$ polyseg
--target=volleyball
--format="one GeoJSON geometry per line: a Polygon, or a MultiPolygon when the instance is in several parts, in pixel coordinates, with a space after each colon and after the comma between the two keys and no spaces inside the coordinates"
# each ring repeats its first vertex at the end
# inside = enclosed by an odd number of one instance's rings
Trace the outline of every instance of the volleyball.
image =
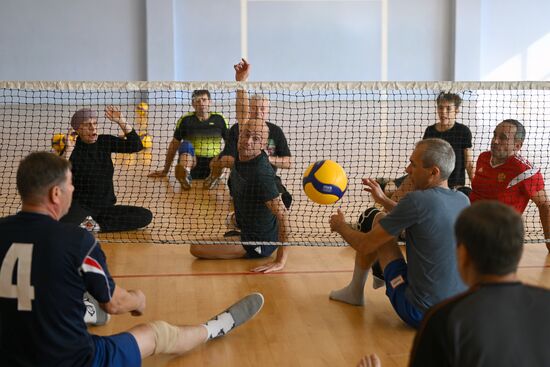
{"type": "Polygon", "coordinates": [[[55,152],[59,155],[61,155],[65,148],[66,143],[65,142],[65,134],[59,133],[55,133],[57,134],[54,134],[51,140],[51,146],[55,152]]]}
{"type": "Polygon", "coordinates": [[[332,204],[341,199],[347,188],[348,180],[344,170],[337,162],[330,160],[323,160],[311,164],[306,170],[303,177],[303,187],[304,191],[310,200],[322,205],[332,204]]]}
{"type": "Polygon", "coordinates": [[[144,116],[146,115],[149,107],[147,103],[145,102],[140,102],[136,107],[136,111],[138,115],[143,117],[144,116]]]}

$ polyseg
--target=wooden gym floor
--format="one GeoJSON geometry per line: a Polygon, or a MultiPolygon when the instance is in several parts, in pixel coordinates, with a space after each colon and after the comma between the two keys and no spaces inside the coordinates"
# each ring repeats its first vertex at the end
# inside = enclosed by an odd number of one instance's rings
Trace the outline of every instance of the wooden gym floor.
{"type": "MultiPolygon", "coordinates": [[[[177,324],[201,323],[248,293],[259,291],[265,296],[265,306],[256,318],[224,337],[210,342],[183,356],[155,356],[144,361],[146,366],[355,366],[362,354],[375,352],[379,354],[385,367],[406,366],[415,331],[397,319],[382,289],[372,290],[370,278],[366,287],[367,304],[363,307],[355,307],[328,300],[329,291],[346,285],[352,274],[354,251],[350,248],[310,247],[292,247],[289,260],[283,272],[272,274],[252,274],[247,270],[266,260],[198,260],[190,256],[187,245],[117,244],[103,244],[111,273],[118,284],[128,289],[139,288],[147,295],[147,310],[141,318],[128,315],[113,316],[107,326],[90,328],[90,332],[102,335],[121,332],[138,323],[161,319],[177,324]]],[[[544,245],[528,244],[519,268],[520,279],[528,283],[550,287],[550,258],[544,245]]]]}

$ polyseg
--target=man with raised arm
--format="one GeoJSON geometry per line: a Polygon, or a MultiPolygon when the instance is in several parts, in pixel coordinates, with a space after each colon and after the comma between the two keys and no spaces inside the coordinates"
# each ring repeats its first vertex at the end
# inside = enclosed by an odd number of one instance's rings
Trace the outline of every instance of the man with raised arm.
{"type": "MultiPolygon", "coordinates": [[[[142,207],[126,205],[117,205],[113,180],[114,168],[111,157],[112,153],[124,153],[129,154],[138,152],[143,149],[142,141],[131,125],[124,117],[119,108],[110,105],[105,108],[105,115],[108,120],[117,124],[124,134],[124,138],[106,134],[98,134],[98,116],[95,110],[83,108],[75,112],[70,120],[71,127],[78,137],[74,143],[72,139],[67,139],[68,147],[64,155],[72,162],[72,172],[75,189],[73,203],[68,213],[60,221],[67,223],[82,224],[88,216],[93,218],[101,231],[124,231],[137,229],[147,226],[152,220],[152,212],[142,207]]],[[[118,189],[125,190],[127,186],[118,189]]]]}
{"type": "Polygon", "coordinates": [[[490,151],[483,152],[478,158],[476,166],[476,172],[472,185],[472,192],[469,197],[472,203],[481,200],[497,200],[514,208],[520,213],[524,212],[530,199],[537,206],[547,247],[550,252],[550,200],[545,189],[544,179],[540,170],[532,165],[523,157],[519,153],[525,139],[526,133],[524,126],[519,121],[512,119],[507,119],[498,124],[494,131],[490,151]]]}
{"type": "Polygon", "coordinates": [[[22,200],[22,212],[0,219],[0,361],[3,366],[140,366],[142,358],[159,353],[182,354],[209,340],[226,334],[258,313],[263,305],[263,296],[257,292],[249,295],[206,323],[192,326],[176,326],[163,321],[156,321],[132,327],[129,331],[109,336],[98,336],[89,334],[83,319],[85,308],[82,295],[87,291],[100,302],[105,311],[112,314],[130,313],[135,316],[142,315],[146,306],[146,298],[141,290],[127,290],[117,285],[110,275],[104,253],[95,238],[85,228],[57,222],[69,209],[74,191],[70,162],[51,153],[37,152],[29,155],[21,161],[17,173],[17,188],[22,200]]]}
{"type": "Polygon", "coordinates": [[[236,220],[241,230],[240,237],[235,239],[249,244],[232,244],[190,245],[191,254],[199,258],[214,259],[257,258],[269,257],[276,250],[275,260],[252,270],[258,272],[270,272],[282,270],[286,263],[288,255],[288,249],[285,245],[277,246],[273,242],[287,242],[289,227],[288,213],[282,201],[274,171],[264,150],[267,144],[268,132],[268,127],[262,119],[250,119],[239,128],[238,149],[238,155],[235,160],[230,176],[229,185],[230,192],[234,202],[236,220]]]}
{"type": "MultiPolygon", "coordinates": [[[[226,146],[217,158],[213,159],[211,163],[212,173],[212,180],[216,180],[222,173],[223,168],[232,168],[238,153],[237,144],[239,133],[239,126],[245,124],[252,119],[258,119],[262,121],[267,125],[269,133],[267,143],[266,151],[270,163],[276,173],[278,168],[287,169],[291,167],[292,163],[291,154],[286,137],[282,129],[278,126],[268,121],[270,109],[270,101],[266,96],[258,95],[249,96],[247,90],[239,89],[236,96],[236,115],[238,123],[232,126],[229,130],[226,146]]],[[[234,65],[236,81],[247,81],[250,73],[251,65],[243,58],[238,64],[234,65]]],[[[289,209],[292,198],[282,183],[280,177],[277,176],[277,181],[278,187],[285,205],[289,209]]]]}
{"type": "Polygon", "coordinates": [[[387,215],[374,208],[368,209],[361,217],[360,230],[356,230],[346,223],[344,215],[340,210],[330,218],[331,230],[337,232],[357,251],[354,270],[351,282],[345,288],[331,292],[330,299],[354,305],[364,305],[364,287],[369,270],[377,259],[385,278],[386,294],[399,317],[410,326],[417,328],[429,307],[465,289],[456,269],[455,252],[455,241],[452,229],[459,212],[470,204],[466,196],[448,188],[447,180],[455,165],[454,152],[450,144],[443,140],[431,138],[419,141],[411,156],[407,171],[415,189],[397,203],[388,198],[374,179],[363,179],[364,183],[376,202],[384,206],[388,213],[387,215]],[[398,236],[404,229],[406,234],[406,246],[407,260],[406,262],[396,242],[398,236]]]}
{"type": "MultiPolygon", "coordinates": [[[[457,263],[461,277],[469,287],[468,291],[437,304],[429,310],[416,336],[410,357],[409,367],[447,366],[451,367],[474,366],[484,367],[539,366],[547,365],[550,358],[550,349],[546,346],[550,336],[550,290],[523,284],[518,280],[517,271],[524,247],[524,228],[520,215],[510,207],[496,201],[480,201],[465,209],[457,219],[454,230],[457,242],[457,263]]],[[[380,359],[374,353],[360,360],[358,367],[381,367],[380,359]]]]}
{"type": "Polygon", "coordinates": [[[209,166],[212,159],[220,153],[222,140],[226,140],[228,125],[227,121],[222,114],[215,112],[210,112],[211,96],[209,90],[195,90],[192,94],[192,105],[194,112],[187,113],[178,120],[174,134],[168,148],[163,169],[150,173],[148,177],[165,177],[169,172],[176,153],[179,155],[175,171],[176,177],[184,190],[190,190],[192,183],[192,179],[205,179],[203,184],[205,188],[214,188],[218,181],[213,182],[209,166]]]}

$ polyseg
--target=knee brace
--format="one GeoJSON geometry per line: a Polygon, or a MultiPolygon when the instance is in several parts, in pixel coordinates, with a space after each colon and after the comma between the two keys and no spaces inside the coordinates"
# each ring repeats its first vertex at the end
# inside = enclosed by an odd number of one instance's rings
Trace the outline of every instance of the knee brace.
{"type": "Polygon", "coordinates": [[[179,327],[170,324],[164,321],[155,321],[147,324],[151,327],[154,333],[155,339],[155,345],[154,354],[164,353],[167,354],[173,354],[178,352],[176,349],[180,333],[179,327]]]}

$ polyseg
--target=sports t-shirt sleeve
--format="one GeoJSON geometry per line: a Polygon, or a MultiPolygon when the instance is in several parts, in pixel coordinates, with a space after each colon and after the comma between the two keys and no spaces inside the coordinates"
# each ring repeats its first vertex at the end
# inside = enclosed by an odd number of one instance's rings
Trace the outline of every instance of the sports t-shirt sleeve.
{"type": "Polygon", "coordinates": [[[415,192],[411,192],[401,199],[388,215],[381,219],[379,223],[386,232],[396,237],[401,233],[401,231],[409,227],[418,222],[418,211],[416,203],[414,199],[415,192]]]}
{"type": "Polygon", "coordinates": [[[529,178],[524,181],[523,184],[527,193],[530,198],[532,197],[541,190],[545,188],[544,179],[539,169],[538,172],[529,178]]]}
{"type": "Polygon", "coordinates": [[[110,301],[115,288],[115,284],[108,270],[106,262],[106,258],[98,242],[96,241],[84,259],[81,266],[81,272],[87,291],[101,303],[106,303],[110,301]]]}
{"type": "Polygon", "coordinates": [[[434,135],[433,136],[434,125],[430,125],[425,129],[424,134],[422,140],[433,137],[434,135]]]}
{"type": "Polygon", "coordinates": [[[179,141],[181,141],[186,133],[185,120],[184,122],[185,116],[183,116],[179,118],[176,124],[176,129],[175,127],[173,138],[179,141]]]}
{"type": "Polygon", "coordinates": [[[463,125],[464,129],[464,149],[467,149],[472,148],[473,144],[472,143],[472,135],[471,131],[468,126],[463,125]]]}
{"type": "Polygon", "coordinates": [[[286,137],[282,129],[279,127],[275,125],[276,127],[273,131],[273,138],[275,142],[276,147],[275,150],[275,156],[282,157],[292,156],[291,155],[291,154],[286,137]]]}

